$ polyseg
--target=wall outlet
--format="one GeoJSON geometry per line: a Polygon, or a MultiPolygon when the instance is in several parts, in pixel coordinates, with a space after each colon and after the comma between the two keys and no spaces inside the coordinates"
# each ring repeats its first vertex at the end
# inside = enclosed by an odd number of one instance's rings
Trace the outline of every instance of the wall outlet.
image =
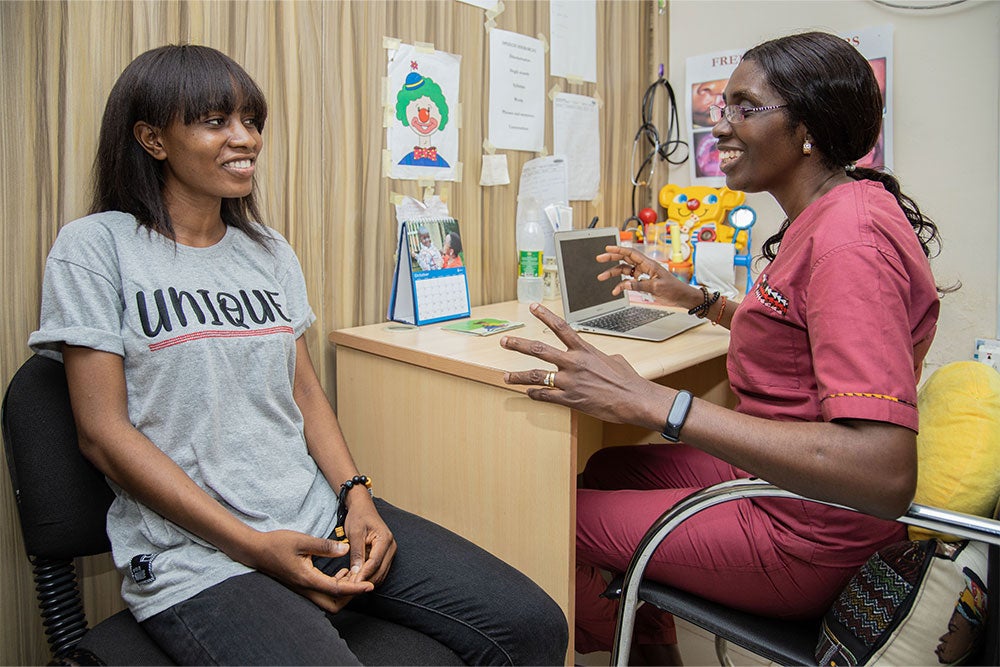
{"type": "Polygon", "coordinates": [[[975,350],[973,359],[990,366],[1000,371],[1000,340],[977,338],[975,342],[975,350]]]}

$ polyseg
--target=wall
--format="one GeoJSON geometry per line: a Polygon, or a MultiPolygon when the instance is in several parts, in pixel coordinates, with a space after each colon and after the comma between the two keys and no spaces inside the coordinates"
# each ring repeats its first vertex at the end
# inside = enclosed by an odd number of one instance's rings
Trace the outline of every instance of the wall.
{"type": "MultiPolygon", "coordinates": [[[[287,237],[300,257],[316,321],[306,338],[328,394],[334,391],[333,353],[326,336],[333,329],[382,321],[388,300],[396,230],[391,204],[393,193],[422,196],[418,183],[382,178],[382,80],[387,69],[383,37],[397,38],[406,43],[431,42],[438,49],[461,55],[460,159],[464,166],[462,182],[435,186],[461,222],[473,304],[514,299],[516,271],[514,224],[518,174],[534,153],[507,151],[512,184],[489,188],[478,187],[483,140],[487,133],[488,40],[483,9],[453,0],[306,2],[259,1],[85,2],[0,1],[0,95],[6,112],[0,118],[0,161],[5,167],[0,186],[0,272],[6,289],[0,307],[0,380],[4,386],[29,353],[25,339],[37,326],[43,261],[60,227],[88,210],[90,172],[104,100],[119,73],[134,56],[160,44],[184,41],[218,47],[244,65],[268,96],[270,107],[258,177],[267,222],[287,237]]],[[[545,85],[601,98],[602,191],[600,201],[573,203],[577,220],[624,209],[631,194],[626,165],[637,118],[639,100],[649,78],[651,2],[599,2],[597,8],[598,84],[574,84],[550,78],[545,85]]],[[[5,463],[0,467],[0,664],[44,664],[47,655],[5,463]]],[[[107,558],[81,560],[88,614],[95,621],[120,607],[116,575],[107,558]]],[[[548,34],[548,2],[514,1],[495,19],[498,28],[532,36],[548,34]]],[[[551,110],[547,106],[547,144],[551,152],[551,110]]]]}
{"type": "MultiPolygon", "coordinates": [[[[669,77],[676,91],[684,89],[685,63],[688,56],[750,47],[765,39],[813,28],[841,34],[869,26],[894,25],[895,172],[905,190],[938,225],[943,238],[943,252],[931,263],[939,285],[948,286],[960,281],[965,287],[943,299],[938,334],[926,362],[927,372],[949,361],[971,358],[975,337],[994,337],[998,332],[998,120],[1000,76],[1000,2],[969,1],[949,8],[934,10],[898,10],[870,0],[753,1],[675,0],[670,3],[669,48],[669,77]]],[[[757,246],[777,229],[784,216],[769,195],[755,194],[748,201],[759,212],[753,238],[757,246]]],[[[671,182],[689,184],[687,166],[671,171],[671,182]]],[[[943,4],[926,0],[893,0],[893,4],[926,6],[943,4]]]]}

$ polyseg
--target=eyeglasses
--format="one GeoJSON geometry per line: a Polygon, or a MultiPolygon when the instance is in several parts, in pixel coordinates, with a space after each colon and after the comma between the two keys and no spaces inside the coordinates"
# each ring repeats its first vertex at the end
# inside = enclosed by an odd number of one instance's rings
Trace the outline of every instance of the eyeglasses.
{"type": "Polygon", "coordinates": [[[717,123],[721,121],[723,117],[731,124],[739,123],[745,120],[746,116],[754,113],[778,109],[786,107],[786,104],[755,107],[745,107],[738,105],[729,105],[721,106],[713,105],[709,107],[709,116],[712,123],[717,123]]]}

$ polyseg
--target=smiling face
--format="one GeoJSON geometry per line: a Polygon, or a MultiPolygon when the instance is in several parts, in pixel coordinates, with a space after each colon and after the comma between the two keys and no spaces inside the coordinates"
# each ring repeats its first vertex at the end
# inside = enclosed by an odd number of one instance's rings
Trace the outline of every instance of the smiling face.
{"type": "MultiPolygon", "coordinates": [[[[788,117],[784,108],[748,114],[743,121],[734,124],[723,118],[713,128],[713,136],[717,137],[721,171],[726,175],[726,185],[731,189],[752,192],[766,191],[774,193],[794,182],[796,170],[803,161],[802,147],[807,132],[801,124],[793,128],[789,127],[788,117]]],[[[751,60],[743,60],[728,81],[724,95],[727,105],[740,105],[746,108],[785,104],[784,100],[772,89],[758,64],[751,60]]]]}
{"type": "Polygon", "coordinates": [[[163,162],[164,195],[168,203],[182,201],[193,203],[200,202],[217,206],[222,198],[240,198],[249,195],[253,188],[253,178],[257,158],[263,146],[263,142],[256,118],[246,112],[234,112],[229,114],[210,113],[188,124],[175,117],[159,134],[159,151],[152,155],[163,162]]]}
{"type": "Polygon", "coordinates": [[[407,117],[410,128],[419,135],[428,136],[434,133],[438,128],[441,122],[441,115],[437,105],[428,96],[424,96],[413,100],[407,105],[406,112],[407,117]]]}

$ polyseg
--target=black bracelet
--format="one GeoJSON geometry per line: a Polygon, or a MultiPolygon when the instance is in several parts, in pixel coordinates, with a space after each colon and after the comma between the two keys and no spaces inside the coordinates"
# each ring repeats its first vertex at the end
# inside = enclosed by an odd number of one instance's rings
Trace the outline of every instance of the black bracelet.
{"type": "Polygon", "coordinates": [[[368,490],[371,495],[373,495],[371,479],[364,475],[357,475],[346,481],[341,486],[340,496],[345,496],[348,491],[356,485],[364,485],[368,490]]]}
{"type": "Polygon", "coordinates": [[[364,475],[357,475],[341,484],[338,496],[337,521],[334,530],[334,534],[339,541],[347,541],[346,534],[344,527],[348,511],[346,503],[346,498],[349,491],[355,486],[361,485],[368,489],[369,495],[373,497],[372,482],[370,478],[364,475]]]}
{"type": "Polygon", "coordinates": [[[702,303],[687,311],[689,315],[695,315],[700,318],[704,318],[706,316],[709,309],[720,297],[720,292],[716,291],[710,295],[708,289],[704,286],[700,286],[704,296],[704,299],[702,303]]]}

